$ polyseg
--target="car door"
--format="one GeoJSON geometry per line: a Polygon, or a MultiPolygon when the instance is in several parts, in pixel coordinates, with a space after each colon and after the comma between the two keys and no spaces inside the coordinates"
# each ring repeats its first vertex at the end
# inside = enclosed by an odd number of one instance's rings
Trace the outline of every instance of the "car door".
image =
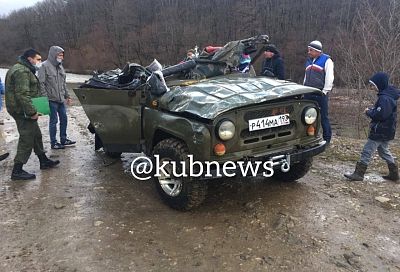
{"type": "Polygon", "coordinates": [[[140,101],[141,91],[105,89],[83,88],[79,88],[74,91],[91,123],[94,127],[101,140],[106,151],[111,152],[140,152],[141,128],[141,114],[142,108],[140,101]]]}

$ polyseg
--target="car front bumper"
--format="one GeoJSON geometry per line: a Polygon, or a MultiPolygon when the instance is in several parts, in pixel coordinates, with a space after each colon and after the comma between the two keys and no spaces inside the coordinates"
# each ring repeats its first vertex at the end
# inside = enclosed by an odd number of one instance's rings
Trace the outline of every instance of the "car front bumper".
{"type": "MultiPolygon", "coordinates": [[[[250,175],[244,175],[241,167],[238,166],[239,162],[248,167],[252,167],[254,168],[256,164],[260,164],[257,172],[257,176],[265,173],[260,165],[262,165],[266,162],[270,162],[269,166],[270,165],[275,169],[281,168],[282,171],[289,171],[290,165],[295,163],[299,163],[306,160],[311,158],[325,151],[327,145],[326,141],[321,141],[317,145],[310,147],[304,147],[285,151],[265,156],[251,157],[252,156],[245,157],[238,161],[234,162],[237,166],[234,170],[231,170],[228,172],[236,177],[252,176],[250,175]],[[249,166],[250,163],[253,166],[249,166]]],[[[223,169],[225,163],[219,163],[220,167],[219,168],[215,167],[208,172],[207,171],[207,176],[203,175],[192,179],[197,179],[206,180],[227,177],[233,177],[226,174],[220,169],[223,169]]],[[[247,173],[254,174],[250,171],[247,171],[247,173]]]]}

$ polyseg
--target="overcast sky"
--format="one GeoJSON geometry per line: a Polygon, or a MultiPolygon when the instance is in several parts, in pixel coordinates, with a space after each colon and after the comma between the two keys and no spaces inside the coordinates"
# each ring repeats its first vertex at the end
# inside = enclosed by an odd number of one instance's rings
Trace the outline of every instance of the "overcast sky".
{"type": "Polygon", "coordinates": [[[16,10],[20,9],[24,7],[28,7],[33,6],[33,5],[42,0],[0,0],[0,15],[8,15],[12,10],[16,10]]]}

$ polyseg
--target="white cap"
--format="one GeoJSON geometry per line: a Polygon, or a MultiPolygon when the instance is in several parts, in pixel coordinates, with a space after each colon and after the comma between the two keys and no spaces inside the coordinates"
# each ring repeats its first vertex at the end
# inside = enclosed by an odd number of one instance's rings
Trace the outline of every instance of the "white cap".
{"type": "Polygon", "coordinates": [[[308,46],[308,48],[311,48],[317,51],[321,52],[322,50],[322,43],[320,41],[316,40],[315,40],[311,42],[310,42],[308,46]]]}

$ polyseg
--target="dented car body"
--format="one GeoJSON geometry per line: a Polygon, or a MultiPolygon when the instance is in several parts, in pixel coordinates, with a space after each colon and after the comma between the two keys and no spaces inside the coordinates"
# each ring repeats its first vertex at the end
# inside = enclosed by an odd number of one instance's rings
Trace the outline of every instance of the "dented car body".
{"type": "MultiPolygon", "coordinates": [[[[250,162],[261,161],[272,161],[275,169],[273,178],[285,181],[295,181],[305,175],[311,166],[312,157],[324,151],[325,144],[320,135],[320,118],[318,105],[313,101],[303,99],[304,94],[312,93],[323,95],[320,90],[300,85],[292,82],[257,76],[253,73],[243,73],[233,70],[238,64],[241,53],[269,42],[265,35],[244,40],[231,42],[213,54],[205,53],[189,63],[181,64],[163,70],[164,79],[157,77],[145,68],[136,66],[134,70],[136,83],[134,88],[103,88],[99,86],[94,87],[87,84],[74,90],[106,152],[112,155],[118,155],[123,152],[142,152],[153,159],[156,154],[161,160],[186,161],[189,154],[199,162],[213,161],[218,163],[244,161],[250,162]],[[165,83],[161,89],[159,83],[165,79],[165,83]]],[[[173,209],[188,210],[199,205],[206,197],[207,183],[203,180],[221,176],[172,177],[163,175],[155,178],[156,187],[162,198],[173,209]]]]}

